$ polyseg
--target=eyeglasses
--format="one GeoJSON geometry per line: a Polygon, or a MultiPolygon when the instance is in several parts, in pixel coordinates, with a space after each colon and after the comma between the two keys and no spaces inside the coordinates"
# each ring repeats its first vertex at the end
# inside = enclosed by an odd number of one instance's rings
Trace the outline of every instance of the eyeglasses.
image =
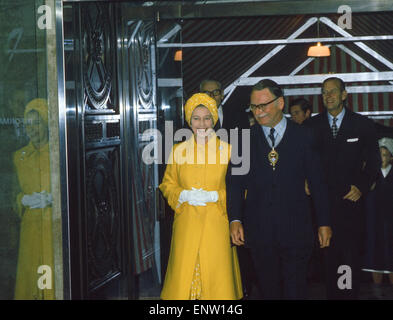
{"type": "Polygon", "coordinates": [[[211,97],[220,95],[221,94],[221,90],[220,89],[216,89],[212,91],[208,91],[206,90],[201,92],[207,94],[211,97]]]}
{"type": "Polygon", "coordinates": [[[266,103],[257,105],[251,104],[249,106],[251,110],[252,111],[256,111],[258,109],[262,111],[263,111],[263,109],[273,102],[277,100],[277,99],[281,97],[277,97],[272,100],[266,103]]]}

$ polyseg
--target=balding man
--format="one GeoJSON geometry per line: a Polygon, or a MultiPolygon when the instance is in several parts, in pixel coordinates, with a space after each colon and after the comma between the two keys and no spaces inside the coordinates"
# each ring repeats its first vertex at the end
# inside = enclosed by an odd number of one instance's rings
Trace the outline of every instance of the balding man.
{"type": "Polygon", "coordinates": [[[257,122],[250,130],[250,171],[244,175],[236,175],[233,163],[227,169],[227,209],[230,222],[231,235],[233,243],[240,246],[245,245],[251,249],[251,254],[258,278],[258,288],[262,299],[305,299],[307,286],[307,269],[314,239],[309,201],[305,191],[305,179],[309,181],[312,197],[315,202],[319,241],[321,247],[329,246],[331,231],[329,225],[329,215],[327,189],[322,177],[319,158],[315,151],[310,128],[297,125],[283,116],[284,103],[283,92],[280,86],[272,80],[264,79],[253,87],[250,98],[250,107],[257,122]],[[247,196],[244,201],[244,194],[247,190],[247,196]]]}
{"type": "Polygon", "coordinates": [[[361,241],[363,233],[363,215],[362,200],[376,179],[381,164],[376,131],[373,121],[364,116],[353,112],[345,105],[348,93],[345,88],[345,84],[340,78],[332,77],[325,80],[322,85],[322,100],[326,110],[318,115],[311,118],[309,126],[315,130],[316,144],[322,162],[323,168],[328,184],[329,203],[331,210],[331,218],[333,234],[331,246],[325,249],[327,299],[357,299],[359,291],[361,241]]]}

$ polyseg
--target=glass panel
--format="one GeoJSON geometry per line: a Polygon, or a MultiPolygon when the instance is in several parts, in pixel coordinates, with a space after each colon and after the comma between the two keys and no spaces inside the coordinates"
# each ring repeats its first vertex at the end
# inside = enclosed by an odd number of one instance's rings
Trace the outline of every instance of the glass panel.
{"type": "Polygon", "coordinates": [[[45,0],[28,1],[16,0],[2,0],[0,4],[0,84],[0,149],[0,299],[55,299],[55,270],[63,270],[55,267],[54,261],[57,249],[61,249],[61,238],[56,247],[54,242],[52,206],[53,202],[51,174],[50,133],[49,122],[47,76],[48,72],[47,55],[47,39],[48,31],[54,32],[54,12],[45,0]]]}

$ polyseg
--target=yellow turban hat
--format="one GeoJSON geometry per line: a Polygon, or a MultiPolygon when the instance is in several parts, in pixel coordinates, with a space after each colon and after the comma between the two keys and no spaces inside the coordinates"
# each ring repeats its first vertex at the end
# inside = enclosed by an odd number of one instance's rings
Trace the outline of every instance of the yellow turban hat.
{"type": "Polygon", "coordinates": [[[213,118],[214,126],[218,120],[218,111],[216,103],[216,101],[208,95],[204,93],[197,93],[192,96],[192,97],[188,99],[185,105],[185,116],[186,120],[191,127],[190,119],[195,108],[201,105],[205,106],[210,112],[213,118]]]}
{"type": "Polygon", "coordinates": [[[25,119],[27,115],[30,111],[34,110],[38,112],[40,116],[45,122],[47,125],[48,123],[48,107],[46,99],[37,98],[32,100],[27,104],[27,105],[25,109],[24,115],[25,119]]]}

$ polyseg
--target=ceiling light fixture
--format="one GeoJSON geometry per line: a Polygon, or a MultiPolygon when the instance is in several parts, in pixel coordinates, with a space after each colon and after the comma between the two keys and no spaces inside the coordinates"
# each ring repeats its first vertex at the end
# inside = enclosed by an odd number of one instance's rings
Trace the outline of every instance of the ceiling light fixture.
{"type": "MultiPolygon", "coordinates": [[[[327,46],[322,45],[319,41],[316,45],[309,47],[308,51],[307,56],[312,57],[323,57],[330,56],[330,48],[327,46]]],[[[318,17],[317,28],[317,36],[319,39],[319,19],[318,17]]]]}
{"type": "Polygon", "coordinates": [[[174,59],[176,61],[182,61],[182,50],[178,50],[175,52],[174,59]]]}
{"type": "Polygon", "coordinates": [[[311,57],[323,57],[330,56],[330,48],[327,46],[322,45],[319,41],[316,45],[309,47],[307,55],[311,57]]]}

